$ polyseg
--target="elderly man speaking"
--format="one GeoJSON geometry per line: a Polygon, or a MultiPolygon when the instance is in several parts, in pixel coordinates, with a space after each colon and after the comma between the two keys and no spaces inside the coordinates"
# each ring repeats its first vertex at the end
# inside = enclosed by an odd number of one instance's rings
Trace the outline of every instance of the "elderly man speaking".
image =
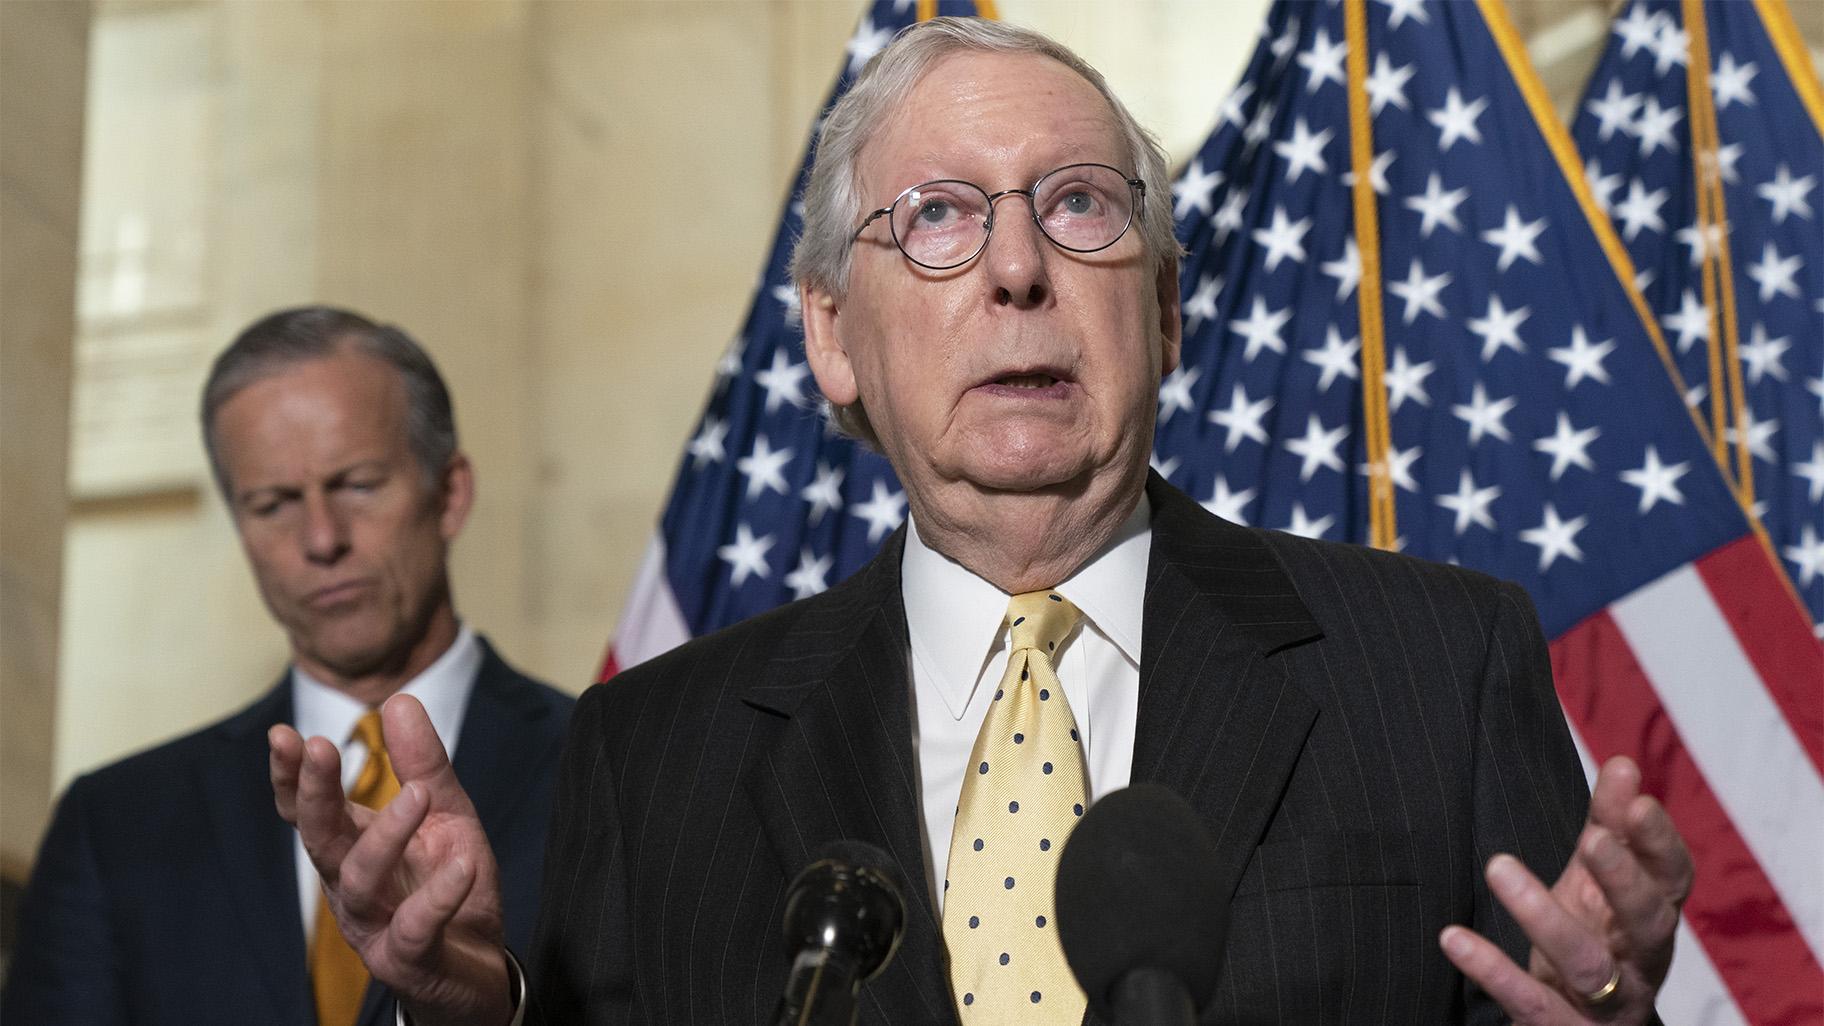
{"type": "Polygon", "coordinates": [[[587,693],[572,724],[550,844],[540,932],[522,971],[502,946],[494,868],[477,824],[417,706],[396,698],[384,713],[403,793],[378,815],[343,801],[332,746],[277,727],[271,738],[278,806],[300,829],[345,932],[416,1023],[752,1022],[768,1017],[789,970],[778,927],[788,880],[828,842],[847,837],[879,846],[915,881],[902,949],[866,993],[865,1022],[1079,1023],[1086,1009],[1050,923],[1055,860],[1075,820],[1096,797],[1141,780],[1166,784],[1193,805],[1219,843],[1208,872],[1231,901],[1231,936],[1207,1022],[1642,1022],[1650,1019],[1691,868],[1680,838],[1625,759],[1607,765],[1589,797],[1552,688],[1543,639],[1520,589],[1455,568],[1226,524],[1147,471],[1157,387],[1179,358],[1177,267],[1162,154],[1091,67],[1047,38],[994,23],[940,19],[909,29],[875,59],[825,123],[795,263],[810,363],[837,424],[880,448],[907,487],[912,522],[846,584],[677,649],[587,693]]]}

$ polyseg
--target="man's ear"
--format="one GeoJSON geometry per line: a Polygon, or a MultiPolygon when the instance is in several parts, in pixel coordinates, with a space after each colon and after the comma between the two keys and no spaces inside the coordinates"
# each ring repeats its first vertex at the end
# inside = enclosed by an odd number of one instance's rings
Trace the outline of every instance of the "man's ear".
{"type": "Polygon", "coordinates": [[[814,377],[824,397],[835,406],[849,406],[859,400],[859,393],[853,368],[842,338],[839,303],[833,294],[814,286],[806,284],[799,287],[807,359],[814,377]]]}
{"type": "Polygon", "coordinates": [[[1161,365],[1161,376],[1175,371],[1180,364],[1182,340],[1182,318],[1179,285],[1178,260],[1163,260],[1157,273],[1156,288],[1160,321],[1159,326],[1163,347],[1161,365]]]}
{"type": "Polygon", "coordinates": [[[475,498],[475,482],[471,463],[461,451],[453,454],[442,475],[442,509],[440,515],[440,533],[446,543],[453,542],[465,524],[475,498]]]}

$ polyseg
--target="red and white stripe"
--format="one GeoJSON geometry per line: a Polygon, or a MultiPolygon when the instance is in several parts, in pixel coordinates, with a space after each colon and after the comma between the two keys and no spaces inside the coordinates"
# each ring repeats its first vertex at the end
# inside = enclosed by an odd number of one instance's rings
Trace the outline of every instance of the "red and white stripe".
{"type": "Polygon", "coordinates": [[[597,679],[604,682],[616,673],[654,657],[689,640],[692,635],[666,578],[666,548],[662,536],[656,533],[650,541],[623,611],[617,632],[597,679]]]}
{"type": "Polygon", "coordinates": [[[1664,802],[1692,850],[1697,871],[1670,983],[1660,997],[1666,1020],[1697,1024],[1753,1023],[1762,1026],[1824,1023],[1824,687],[1824,656],[1762,545],[1748,536],[1642,587],[1561,636],[1552,645],[1555,678],[1567,715],[1591,758],[1627,753],[1641,763],[1647,790],[1664,802]]]}

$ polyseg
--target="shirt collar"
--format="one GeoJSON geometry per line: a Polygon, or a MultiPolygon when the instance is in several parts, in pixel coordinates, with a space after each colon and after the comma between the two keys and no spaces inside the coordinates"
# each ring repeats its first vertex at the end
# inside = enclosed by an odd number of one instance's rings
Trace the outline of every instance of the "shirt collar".
{"type": "MultiPolygon", "coordinates": [[[[901,584],[913,657],[924,667],[952,716],[960,720],[984,667],[999,647],[1009,595],[923,542],[915,518],[910,517],[901,570],[901,584]]],[[[1133,512],[1101,550],[1055,589],[1079,608],[1091,625],[1110,640],[1132,662],[1138,666],[1147,568],[1150,551],[1150,504],[1143,493],[1133,512]]]]}
{"type": "MultiPolygon", "coordinates": [[[[433,663],[399,690],[420,700],[449,756],[454,759],[455,746],[483,655],[479,641],[471,629],[463,623],[454,642],[433,663]]],[[[359,718],[367,711],[367,706],[294,665],[290,673],[293,693],[294,726],[305,737],[322,735],[341,747],[345,747],[359,718]]]]}

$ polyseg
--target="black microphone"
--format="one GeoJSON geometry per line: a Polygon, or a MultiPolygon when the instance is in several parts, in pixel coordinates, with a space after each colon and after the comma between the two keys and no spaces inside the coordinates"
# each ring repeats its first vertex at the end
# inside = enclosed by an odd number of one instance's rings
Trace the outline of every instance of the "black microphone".
{"type": "Polygon", "coordinates": [[[1193,1024],[1214,995],[1228,931],[1228,902],[1210,873],[1216,861],[1215,841],[1189,805],[1162,784],[1142,783],[1110,794],[1094,804],[1072,831],[1060,857],[1055,889],[1057,929],[1066,958],[1098,1017],[1121,1026],[1193,1024]]]}
{"type": "Polygon", "coordinates": [[[858,841],[836,841],[820,850],[818,859],[804,869],[789,886],[783,923],[785,944],[793,962],[787,984],[773,1017],[774,1026],[852,1026],[857,1016],[857,1000],[862,984],[878,975],[891,960],[903,935],[905,919],[905,884],[892,859],[877,847],[858,841]]]}

